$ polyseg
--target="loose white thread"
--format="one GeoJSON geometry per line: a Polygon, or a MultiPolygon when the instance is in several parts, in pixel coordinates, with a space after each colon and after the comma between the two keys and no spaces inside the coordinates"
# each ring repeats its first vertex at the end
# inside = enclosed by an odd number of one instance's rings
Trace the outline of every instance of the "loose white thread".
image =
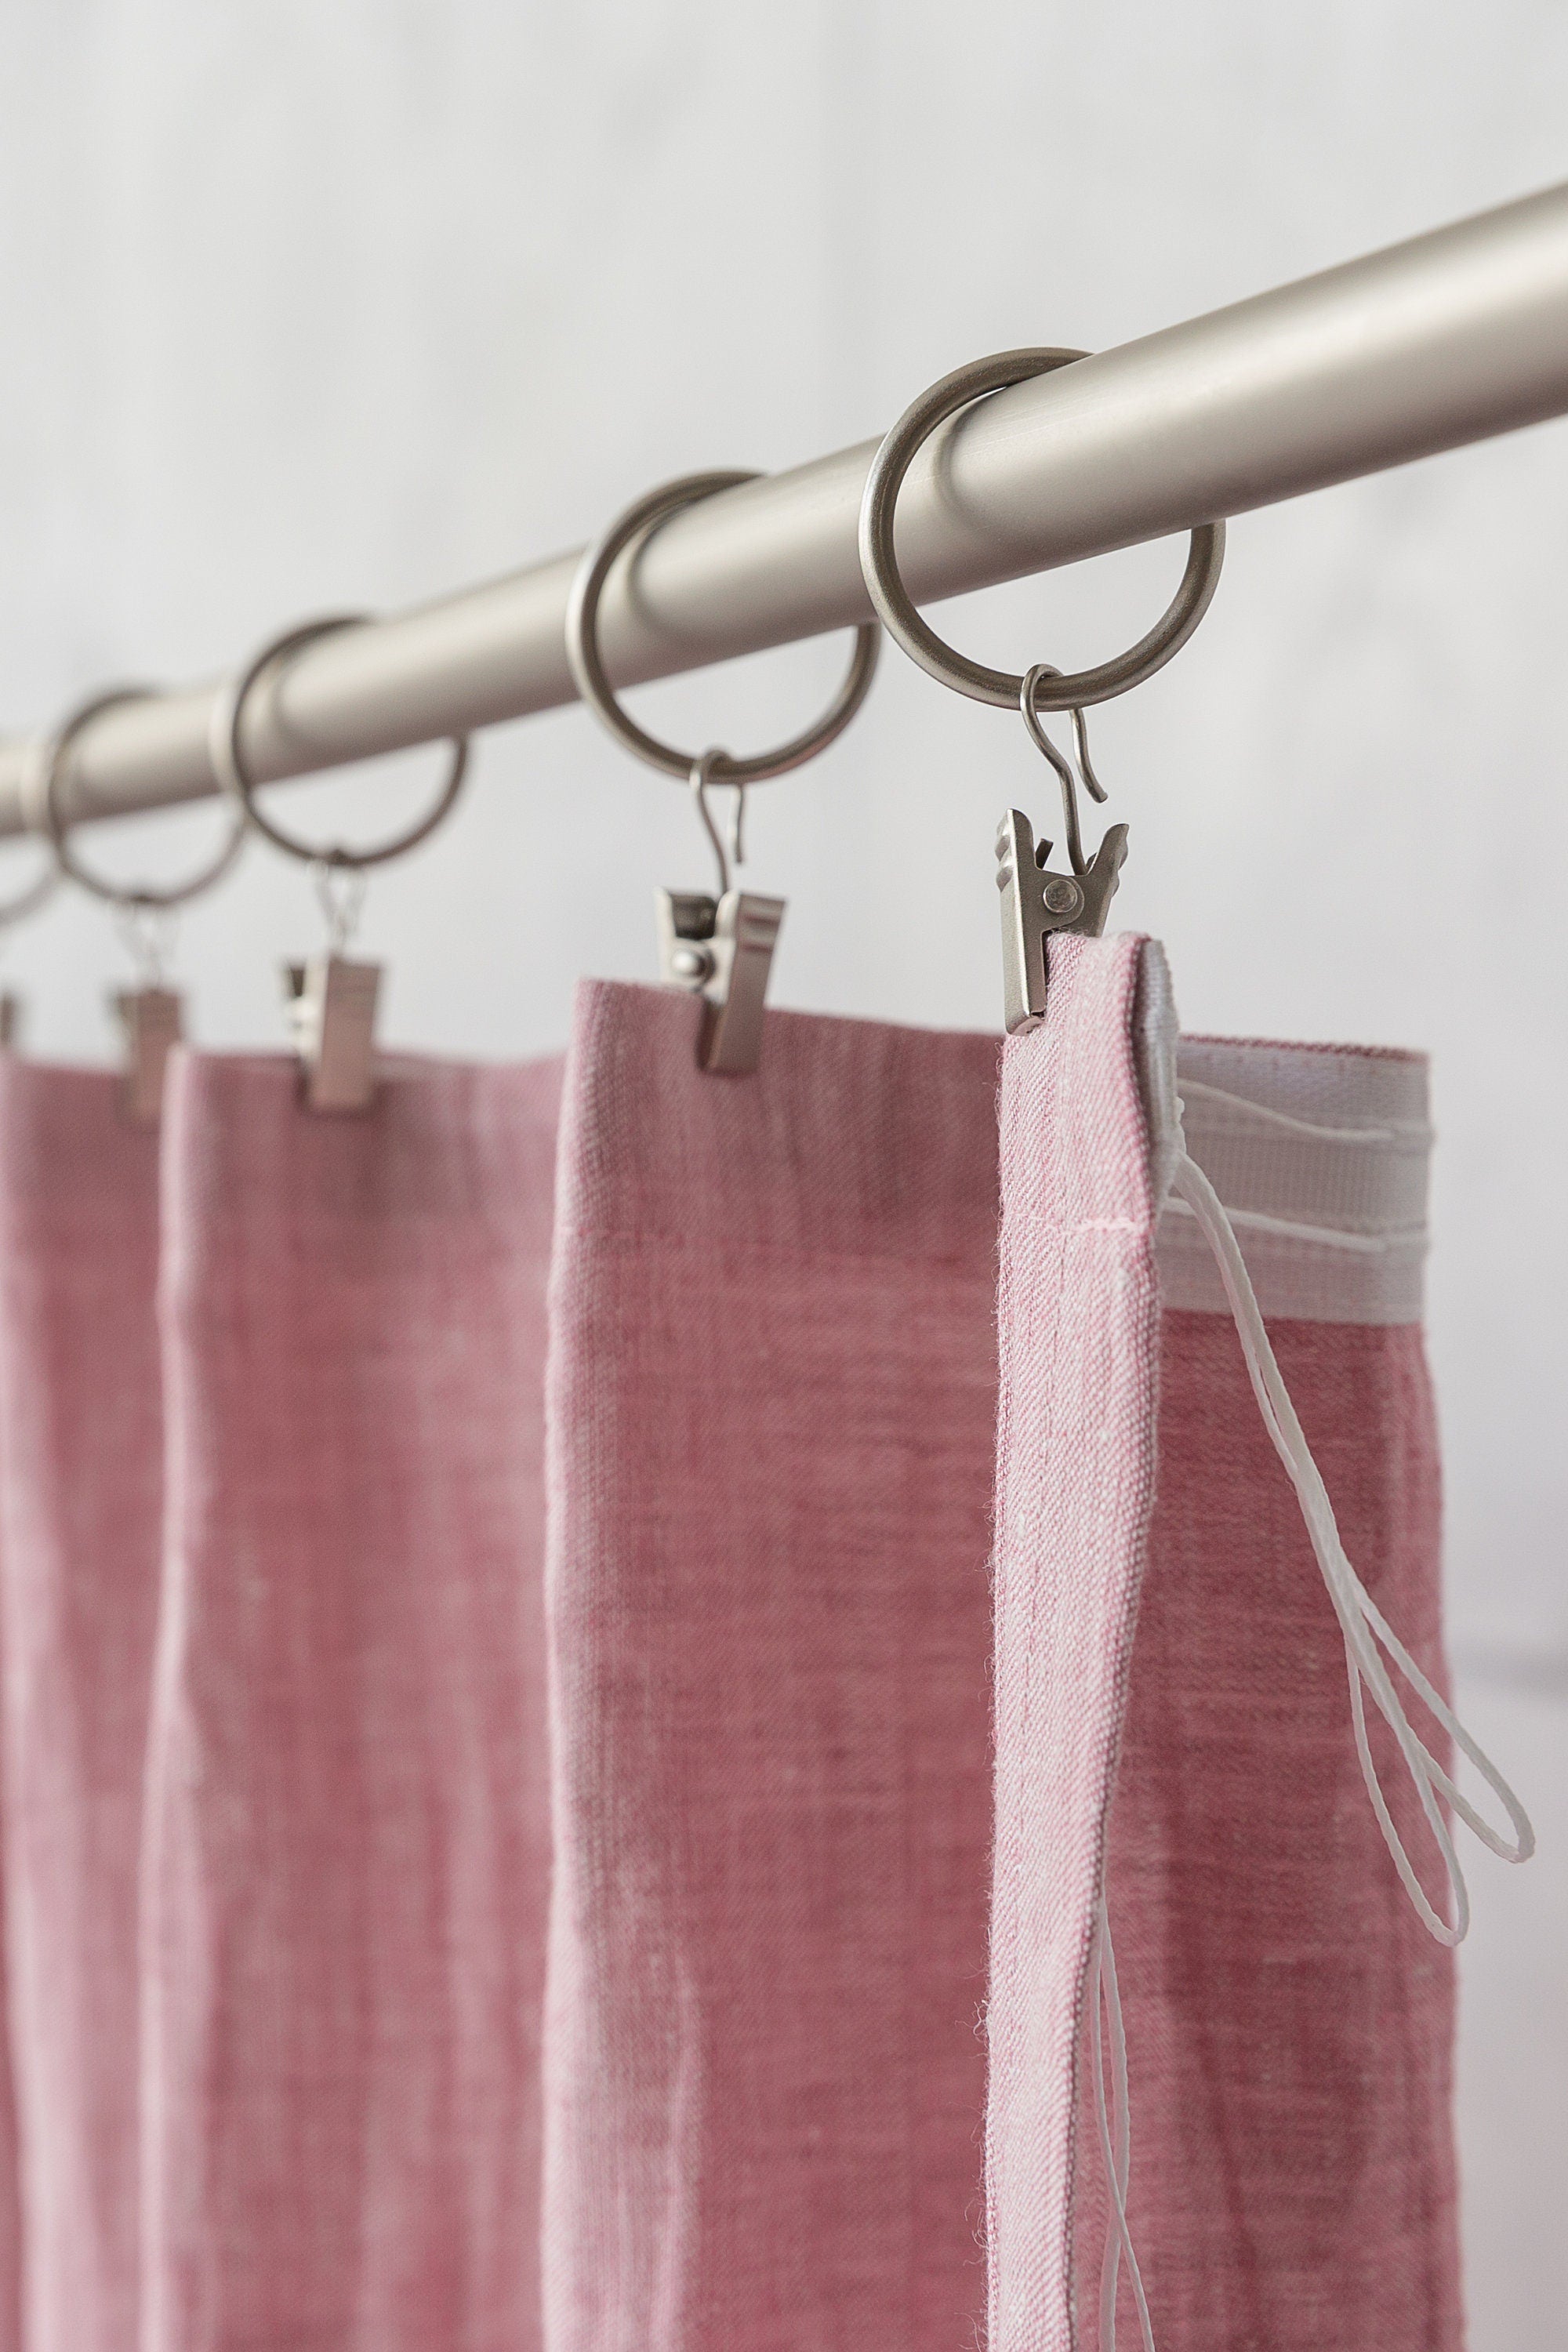
{"type": "Polygon", "coordinates": [[[1127,2219],[1126,2201],[1130,2175],[1130,2118],[1126,2042],[1106,1899],[1102,1890],[1098,1909],[1090,1964],[1092,1993],[1092,2071],[1097,2120],[1110,2206],[1101,2272],[1099,2320],[1100,2352],[1116,2352],[1116,2306],[1121,2263],[1127,2263],[1145,2352],[1154,2352],[1151,2316],[1127,2219]],[[1109,2113],[1101,2039],[1103,2010],[1111,2052],[1114,2121],[1109,2113]]]}
{"type": "MultiPolygon", "coordinates": [[[[1290,1480],[1344,1641],[1352,1723],[1361,1771],[1379,1827],[1409,1898],[1430,1935],[1450,1948],[1463,1940],[1471,1920],[1468,1887],[1439,1801],[1440,1796],[1488,1848],[1510,1862],[1525,1862],[1534,1851],[1534,1832],[1516,1795],[1396,1636],[1362,1583],[1342,1546],[1333,1509],[1282,1378],[1233,1226],[1238,1223],[1353,1249],[1407,1245],[1422,1238],[1415,1233],[1377,1237],[1302,1227],[1254,1212],[1227,1212],[1207,1177],[1189,1155],[1178,1125],[1171,1202],[1194,1216],[1212,1251],[1225,1288],[1264,1424],[1290,1480]],[[1452,1918],[1442,1917],[1426,1894],[1391,1815],[1370,1750],[1363,1698],[1367,1691],[1390,1728],[1414,1784],[1446,1872],[1452,1918]],[[1414,1730],[1379,1650],[1379,1645],[1502,1803],[1514,1832],[1511,1842],[1478,1813],[1414,1730]]],[[[1145,2352],[1155,2352],[1148,2306],[1127,2218],[1130,2137],[1126,2042],[1105,1894],[1101,1889],[1091,1950],[1093,2090],[1110,2208],[1101,2272],[1099,2321],[1100,2352],[1116,2352],[1116,2305],[1121,2265],[1127,2263],[1145,2352]],[[1108,2101],[1101,2039],[1101,2011],[1110,2041],[1114,2115],[1108,2101]]],[[[1269,1119],[1324,1140],[1393,1140],[1391,1129],[1337,1130],[1269,1112],[1269,1119]]],[[[1188,1080],[1184,1091],[1238,1108],[1264,1109],[1188,1080]]]]}

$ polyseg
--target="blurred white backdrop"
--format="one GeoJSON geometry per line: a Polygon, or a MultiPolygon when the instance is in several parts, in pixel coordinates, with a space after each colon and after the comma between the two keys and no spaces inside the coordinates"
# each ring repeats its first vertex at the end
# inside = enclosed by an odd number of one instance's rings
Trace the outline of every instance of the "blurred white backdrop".
{"type": "MultiPolygon", "coordinates": [[[[646,484],[703,465],[784,466],[875,432],[925,383],[965,357],[1016,342],[1113,343],[1568,174],[1568,15],[1547,0],[1321,0],[1309,11],[1226,0],[1042,7],[1016,0],[799,0],[788,10],[723,0],[13,0],[1,16],[0,727],[26,731],[99,680],[212,675],[296,614],[412,602],[578,542],[646,484]]],[[[1474,2352],[1568,2346],[1568,1800],[1566,1219],[1568,720],[1559,647],[1568,628],[1568,424],[1241,520],[1212,614],[1172,668],[1095,720],[1096,758],[1133,841],[1117,916],[1166,939],[1189,1027],[1420,1045],[1435,1053],[1439,1150],[1430,1327],[1447,1445],[1451,1619],[1462,1699],[1540,1815],[1543,1853],[1528,1873],[1476,1864],[1477,1929],[1466,1957],[1462,2106],[1474,2352]]],[[[571,711],[484,738],[466,805],[427,852],[374,881],[363,940],[390,962],[393,1041],[508,1057],[559,1045],[577,971],[653,976],[650,887],[707,873],[684,798],[571,711]]],[[[890,651],[868,712],[820,768],[752,795],[751,873],[789,897],[775,1000],[944,1026],[995,1026],[999,1000],[991,835],[1005,801],[1052,797],[1016,723],[945,696],[890,651]]],[[[177,957],[202,1043],[281,1043],[275,964],[320,930],[301,871],[253,849],[234,881],[184,920],[177,957]]],[[[947,619],[978,651],[1076,665],[1140,634],[1180,570],[1172,546],[975,599],[947,619]]],[[[5,950],[39,1055],[106,1059],[105,990],[127,961],[101,908],[64,898],[5,950]]],[[[649,690],[642,707],[696,739],[759,742],[811,706],[843,656],[829,644],[649,690]]],[[[369,829],[430,774],[424,753],[376,776],[291,790],[291,808],[369,829]]],[[[123,873],[174,869],[214,835],[210,808],[100,835],[123,873]]],[[[0,887],[35,854],[5,850],[0,887]]]]}

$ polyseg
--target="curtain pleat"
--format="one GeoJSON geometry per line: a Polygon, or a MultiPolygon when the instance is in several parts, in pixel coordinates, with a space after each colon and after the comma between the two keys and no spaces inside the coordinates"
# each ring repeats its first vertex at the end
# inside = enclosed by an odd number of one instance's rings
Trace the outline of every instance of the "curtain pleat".
{"type": "Polygon", "coordinates": [[[696,1004],[654,991],[592,985],[579,993],[563,1118],[550,1385],[550,1607],[557,1847],[547,2046],[546,2309],[549,2352],[859,2352],[875,2344],[917,2352],[972,2343],[984,2290],[977,2243],[990,1796],[987,1564],[994,1402],[995,1041],[773,1014],[757,1077],[715,1081],[694,1066],[696,1004]]]}
{"type": "Polygon", "coordinates": [[[165,1111],[162,1307],[169,1444],[168,1538],[151,1739],[144,1891],[147,2339],[150,2352],[235,2352],[266,2345],[384,2352],[523,2352],[538,2340],[539,2050],[549,1857],[542,1607],[542,1378],[559,1065],[505,1070],[412,1065],[387,1075],[368,1116],[333,1119],[303,1110],[289,1064],[189,1055],[177,1066],[165,1111]]]}
{"type": "MultiPolygon", "coordinates": [[[[25,2235],[19,2297],[26,2352],[136,2352],[138,2342],[138,1872],[150,1674],[157,1606],[163,1461],[154,1293],[158,1257],[157,1140],[120,1117],[118,1080],[105,1074],[37,1067],[0,1054],[0,1598],[4,1741],[0,1770],[10,2069],[15,2080],[16,2168],[25,2235]]],[[[0,2245],[11,2228],[10,2135],[0,2200],[0,2245]]]]}

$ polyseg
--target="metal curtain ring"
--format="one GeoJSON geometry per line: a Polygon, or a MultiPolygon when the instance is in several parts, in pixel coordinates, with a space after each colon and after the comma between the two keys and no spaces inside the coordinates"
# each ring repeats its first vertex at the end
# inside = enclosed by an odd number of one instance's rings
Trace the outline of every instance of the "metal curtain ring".
{"type": "MultiPolygon", "coordinates": [[[[868,476],[860,510],[859,551],[866,584],[884,626],[910,656],[937,680],[973,698],[1000,707],[1019,704],[1024,676],[988,667],[952,648],[922,618],[900,577],[894,548],[894,517],[899,492],[918,450],[942,423],[976,399],[1089,357],[1076,350],[1026,348],[997,353],[967,364],[931,386],[904,412],[882,441],[868,476]]],[[[1106,701],[1144,681],[1171,658],[1197,626],[1217,586],[1224,554],[1225,526],[1216,521],[1193,529],[1188,560],[1176,595],[1153,628],[1119,657],[1081,671],[1040,678],[1036,706],[1058,711],[1106,701]]]]}
{"type": "Polygon", "coordinates": [[[224,790],[238,803],[245,820],[276,846],[298,859],[317,866],[360,870],[384,863],[416,847],[432,833],[450,810],[465,780],[469,741],[466,734],[450,737],[451,761],[437,801],[424,816],[383,844],[365,849],[353,849],[341,843],[324,847],[292,833],[262,812],[255,799],[258,781],[249,772],[240,741],[247,698],[264,672],[321,637],[363,624],[368,614],[327,615],[295,626],[269,640],[223,689],[213,709],[208,743],[209,761],[224,790]]]}
{"type": "Polygon", "coordinates": [[[70,753],[85,729],[102,713],[114,707],[153,698],[159,690],[151,687],[129,686],[99,692],[75,708],[52,735],[37,740],[28,751],[22,794],[29,827],[48,838],[61,871],[97,898],[123,908],[149,910],[174,908],[206,891],[226,875],[244,845],[247,825],[237,817],[216,855],[192,877],[177,884],[125,886],[113,883],[82,862],[73,845],[71,823],[60,806],[60,789],[70,753]]]}
{"type": "MultiPolygon", "coordinates": [[[[647,763],[685,782],[690,776],[698,756],[661,742],[634,721],[618,702],[603,663],[598,636],[599,606],[608,575],[622,552],[675,513],[710,496],[760,478],[753,470],[722,470],[679,478],[651,491],[627,508],[582,559],[568,601],[564,648],[580,697],[626,747],[647,763]]],[[[848,669],[830,707],[812,726],[773,751],[742,757],[721,750],[702,754],[709,781],[742,786],[773,778],[805,764],[842,733],[863,702],[874,676],[880,644],[880,628],[870,621],[857,625],[855,647],[848,669]]]]}

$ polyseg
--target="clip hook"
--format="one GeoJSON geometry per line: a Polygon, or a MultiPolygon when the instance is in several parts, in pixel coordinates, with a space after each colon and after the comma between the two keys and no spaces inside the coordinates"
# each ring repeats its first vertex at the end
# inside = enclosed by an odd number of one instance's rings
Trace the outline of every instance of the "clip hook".
{"type": "Polygon", "coordinates": [[[1063,673],[1052,665],[1041,663],[1033,666],[1023,677],[1020,697],[1020,709],[1032,740],[1057,773],[1061,790],[1064,821],[1064,840],[1074,876],[1082,876],[1088,869],[1083,854],[1077,796],[1077,782],[1080,779],[1095,802],[1104,803],[1108,796],[1093,768],[1089,747],[1086,709],[1079,706],[1071,710],[1078,772],[1047,734],[1035,698],[1038,683],[1043,677],[1059,677],[1063,673]]]}
{"type": "Polygon", "coordinates": [[[345,953],[359,926],[368,886],[368,876],[363,867],[349,866],[329,854],[317,858],[310,866],[310,875],[328,929],[328,952],[335,957],[345,953]]]}
{"type": "MultiPolygon", "coordinates": [[[[690,770],[689,786],[698,815],[714,854],[718,875],[717,897],[722,898],[731,887],[730,866],[724,845],[708,803],[707,793],[714,764],[725,756],[718,748],[710,748],[693,760],[690,770]]],[[[736,815],[731,821],[731,838],[732,848],[739,834],[739,800],[736,815]]],[[[744,787],[737,787],[738,794],[743,794],[744,787]]],[[[735,850],[736,860],[741,863],[740,853],[735,850]]]]}

